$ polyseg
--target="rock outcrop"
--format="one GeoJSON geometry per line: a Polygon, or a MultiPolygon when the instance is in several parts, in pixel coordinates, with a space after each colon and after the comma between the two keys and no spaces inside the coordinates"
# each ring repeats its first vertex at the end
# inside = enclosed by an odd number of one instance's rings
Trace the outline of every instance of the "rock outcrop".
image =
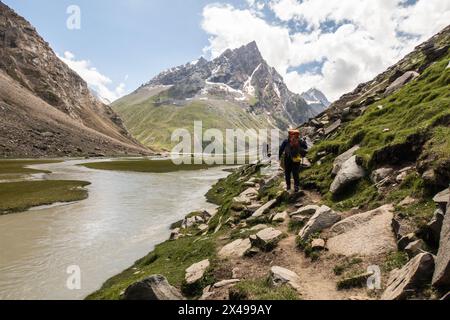
{"type": "Polygon", "coordinates": [[[381,298],[383,300],[400,300],[408,298],[410,294],[416,292],[414,291],[430,283],[434,268],[434,257],[429,253],[423,253],[418,255],[407,263],[401,270],[397,269],[392,271],[386,289],[381,298]]]}
{"type": "Polygon", "coordinates": [[[347,256],[358,255],[364,255],[368,256],[391,252],[397,247],[395,238],[391,228],[394,209],[392,205],[386,205],[371,211],[355,215],[341,221],[334,225],[330,231],[330,237],[327,243],[327,247],[330,252],[347,256]]]}
{"type": "Polygon", "coordinates": [[[436,259],[436,268],[433,277],[433,285],[437,287],[441,287],[448,288],[450,287],[450,200],[447,206],[446,212],[443,223],[441,232],[439,250],[436,259]]]}
{"type": "Polygon", "coordinates": [[[272,228],[268,228],[259,232],[255,235],[250,237],[250,239],[252,243],[252,245],[264,251],[270,251],[276,247],[278,243],[283,237],[283,233],[280,231],[276,229],[272,228]]]}

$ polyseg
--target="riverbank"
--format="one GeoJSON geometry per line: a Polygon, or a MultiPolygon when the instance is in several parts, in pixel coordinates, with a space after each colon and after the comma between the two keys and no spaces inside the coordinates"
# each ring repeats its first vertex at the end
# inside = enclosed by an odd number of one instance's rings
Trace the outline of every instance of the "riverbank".
{"type": "Polygon", "coordinates": [[[77,181],[73,180],[69,181],[59,180],[43,180],[34,177],[39,174],[46,175],[51,174],[52,171],[33,169],[29,166],[37,165],[59,163],[61,160],[0,160],[0,215],[22,212],[34,207],[59,203],[83,200],[88,197],[88,191],[84,188],[91,183],[84,181],[77,181]],[[38,179],[41,181],[30,181],[33,179],[38,179]]]}

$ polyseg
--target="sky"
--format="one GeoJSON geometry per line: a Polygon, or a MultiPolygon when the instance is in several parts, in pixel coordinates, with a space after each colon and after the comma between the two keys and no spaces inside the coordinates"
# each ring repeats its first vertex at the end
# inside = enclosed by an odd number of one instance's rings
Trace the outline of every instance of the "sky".
{"type": "Polygon", "coordinates": [[[355,88],[359,83],[368,81],[399,60],[416,46],[447,26],[450,20],[450,1],[442,0],[218,0],[57,0],[2,0],[32,23],[61,59],[84,78],[91,88],[111,102],[129,93],[162,71],[198,59],[201,55],[210,60],[229,48],[233,49],[255,40],[263,56],[284,78],[290,90],[301,93],[313,87],[323,91],[332,102],[355,88]]]}

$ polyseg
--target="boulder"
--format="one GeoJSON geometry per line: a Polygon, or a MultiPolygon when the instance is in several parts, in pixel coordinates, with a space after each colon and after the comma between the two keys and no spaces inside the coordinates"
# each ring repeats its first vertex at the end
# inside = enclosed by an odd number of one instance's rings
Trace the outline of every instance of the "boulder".
{"type": "Polygon", "coordinates": [[[444,190],[436,195],[433,199],[434,203],[435,202],[442,207],[445,208],[449,202],[450,196],[450,188],[448,188],[444,190]]]}
{"type": "Polygon", "coordinates": [[[327,242],[327,247],[330,252],[335,254],[339,254],[347,256],[358,255],[372,256],[384,253],[388,253],[397,249],[397,245],[396,240],[392,232],[391,225],[393,217],[394,207],[391,205],[386,205],[371,211],[355,215],[345,219],[333,226],[330,231],[330,237],[327,242]]]}
{"type": "Polygon", "coordinates": [[[276,204],[277,200],[275,199],[268,202],[261,207],[257,210],[254,213],[251,217],[253,219],[258,218],[264,215],[265,214],[276,204]]]}
{"type": "Polygon", "coordinates": [[[330,188],[330,192],[335,195],[341,192],[347,185],[351,183],[359,180],[365,176],[365,171],[360,165],[357,156],[354,156],[349,159],[343,164],[341,169],[336,176],[330,188]]]}
{"type": "Polygon", "coordinates": [[[415,71],[407,71],[401,76],[395,80],[392,84],[388,86],[385,92],[386,94],[390,94],[398,90],[404,86],[404,85],[421,75],[415,71]]]}
{"type": "Polygon", "coordinates": [[[433,286],[438,287],[450,287],[450,201],[447,207],[447,212],[445,215],[442,227],[440,239],[440,243],[438,253],[436,259],[436,268],[433,277],[433,286]]]}
{"type": "Polygon", "coordinates": [[[289,218],[289,216],[287,212],[280,212],[282,213],[278,213],[273,217],[272,221],[275,222],[277,222],[281,223],[285,221],[289,218]]]}
{"type": "Polygon", "coordinates": [[[171,231],[170,240],[176,240],[180,238],[180,228],[175,228],[175,229],[171,231]]]}
{"type": "Polygon", "coordinates": [[[401,269],[396,269],[391,272],[387,285],[387,287],[380,300],[402,300],[408,298],[408,296],[416,290],[430,283],[434,268],[434,257],[429,253],[421,253],[411,260],[401,269]]]}
{"type": "Polygon", "coordinates": [[[187,269],[186,268],[186,273],[185,278],[186,284],[191,285],[197,282],[203,278],[205,274],[205,273],[210,266],[210,262],[209,259],[206,259],[202,261],[194,264],[187,269]]]}
{"type": "Polygon", "coordinates": [[[291,216],[298,215],[312,215],[316,213],[316,212],[320,207],[316,205],[308,205],[298,209],[298,210],[290,214],[291,216]]]}
{"type": "Polygon", "coordinates": [[[228,244],[221,249],[218,254],[220,258],[237,258],[245,256],[251,248],[251,243],[249,239],[248,238],[246,239],[238,239],[228,244]]]}
{"type": "Polygon", "coordinates": [[[325,248],[325,240],[321,239],[315,239],[312,241],[311,248],[314,250],[324,250],[325,248]]]}
{"type": "Polygon", "coordinates": [[[405,181],[406,177],[408,176],[408,172],[407,171],[403,171],[405,172],[402,172],[396,176],[396,181],[399,183],[403,183],[401,182],[405,181]]]}
{"type": "Polygon", "coordinates": [[[341,169],[344,163],[354,156],[355,152],[360,149],[360,146],[358,144],[347,151],[340,155],[336,158],[333,164],[333,168],[332,172],[333,176],[337,175],[341,169]]]}
{"type": "Polygon", "coordinates": [[[125,300],[183,300],[184,298],[179,290],[169,284],[166,278],[161,275],[154,275],[144,280],[139,282],[138,282],[128,287],[125,291],[123,298],[125,300]]]}
{"type": "Polygon", "coordinates": [[[264,251],[270,251],[276,247],[278,243],[283,237],[283,233],[280,231],[276,229],[270,227],[259,232],[254,236],[249,238],[254,246],[264,251]]]}
{"type": "Polygon", "coordinates": [[[299,292],[300,290],[300,279],[298,275],[294,272],[290,270],[277,266],[275,266],[271,268],[270,273],[270,280],[273,286],[277,287],[286,284],[290,286],[299,292]]]}
{"type": "Polygon", "coordinates": [[[299,237],[304,241],[308,239],[312,235],[317,232],[319,232],[325,229],[330,227],[340,220],[341,216],[328,207],[326,206],[321,206],[299,233],[299,237]]]}
{"type": "Polygon", "coordinates": [[[429,231],[429,235],[432,242],[437,245],[440,241],[440,236],[443,224],[444,217],[444,213],[441,209],[437,209],[434,214],[434,215],[432,219],[428,224],[427,226],[429,231]]]}
{"type": "Polygon", "coordinates": [[[385,179],[390,176],[394,173],[394,170],[391,168],[380,168],[378,169],[373,171],[371,175],[371,179],[375,184],[379,183],[385,179]]]}
{"type": "Polygon", "coordinates": [[[415,241],[410,243],[406,246],[405,251],[408,255],[409,258],[411,259],[417,255],[423,252],[426,246],[424,241],[421,239],[415,241]]]}

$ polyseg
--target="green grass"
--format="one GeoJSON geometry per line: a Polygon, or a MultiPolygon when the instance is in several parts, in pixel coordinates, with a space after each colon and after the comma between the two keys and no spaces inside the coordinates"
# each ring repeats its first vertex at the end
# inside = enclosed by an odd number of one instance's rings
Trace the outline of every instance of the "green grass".
{"type": "Polygon", "coordinates": [[[82,164],[84,166],[91,169],[104,170],[124,171],[133,172],[156,173],[164,173],[180,171],[186,171],[207,169],[212,166],[205,164],[185,164],[177,165],[172,162],[172,160],[124,160],[122,161],[118,161],[98,162],[82,164]]]}
{"type": "Polygon", "coordinates": [[[182,289],[185,275],[185,270],[193,264],[203,260],[209,258],[213,265],[215,257],[215,243],[211,240],[195,241],[196,237],[181,238],[175,241],[167,241],[155,247],[155,250],[142,259],[138,260],[133,266],[105,282],[101,289],[87,297],[88,300],[115,300],[120,299],[120,294],[129,286],[134,283],[152,275],[159,274],[165,276],[172,285],[182,289]]]}
{"type": "Polygon", "coordinates": [[[58,202],[69,202],[81,200],[87,198],[88,194],[87,190],[82,187],[88,186],[90,182],[78,181],[43,180],[45,181],[28,181],[4,183],[0,183],[0,214],[3,214],[24,211],[32,207],[44,205],[49,205],[58,202]]]}
{"type": "Polygon", "coordinates": [[[225,130],[235,128],[248,129],[271,128],[270,124],[262,116],[255,116],[249,113],[240,105],[222,100],[211,99],[208,101],[192,101],[185,105],[181,106],[167,104],[157,105],[157,97],[153,96],[143,100],[133,100],[133,97],[125,97],[114,103],[113,108],[124,120],[125,124],[135,138],[145,145],[162,150],[171,150],[175,144],[171,140],[172,133],[177,129],[185,129],[189,131],[192,136],[193,133],[194,121],[202,121],[204,131],[212,128],[220,130],[225,135],[225,130]]]}
{"type": "Polygon", "coordinates": [[[292,288],[287,285],[285,285],[278,287],[274,287],[269,284],[269,280],[266,278],[261,279],[251,280],[242,281],[235,286],[232,290],[232,298],[239,300],[261,300],[265,301],[270,300],[300,300],[299,294],[292,288]]]}
{"type": "Polygon", "coordinates": [[[369,176],[373,169],[385,165],[401,165],[395,154],[409,155],[409,159],[403,159],[405,163],[409,161],[426,160],[428,169],[443,168],[450,160],[450,93],[448,89],[450,84],[450,71],[446,68],[450,59],[450,53],[444,58],[432,65],[415,80],[411,82],[395,93],[384,98],[370,106],[363,115],[350,122],[344,124],[342,129],[330,139],[324,140],[313,147],[309,154],[309,158],[313,160],[313,166],[301,173],[301,182],[304,187],[317,189],[321,192],[327,205],[339,210],[347,210],[353,207],[363,207],[372,208],[388,202],[397,203],[409,195],[425,200],[430,197],[423,182],[419,176],[410,176],[400,187],[393,190],[386,197],[379,195],[375,187],[369,179],[365,179],[349,188],[345,193],[337,197],[332,197],[329,192],[329,188],[333,180],[331,172],[334,159],[340,154],[357,144],[362,147],[356,153],[363,158],[365,167],[369,176]],[[324,151],[328,154],[318,164],[319,153],[324,151]],[[384,106],[381,110],[377,106],[384,106]],[[395,157],[389,156],[390,152],[395,157]],[[388,133],[383,131],[389,129],[388,133]]]}
{"type": "Polygon", "coordinates": [[[389,272],[395,269],[399,269],[406,265],[408,261],[408,255],[404,252],[394,251],[390,253],[389,253],[385,260],[385,261],[382,267],[384,272],[389,272]]]}
{"type": "Polygon", "coordinates": [[[26,168],[28,166],[40,164],[54,163],[61,162],[56,160],[0,160],[0,175],[24,174],[47,173],[49,173],[49,171],[26,168]]]}

